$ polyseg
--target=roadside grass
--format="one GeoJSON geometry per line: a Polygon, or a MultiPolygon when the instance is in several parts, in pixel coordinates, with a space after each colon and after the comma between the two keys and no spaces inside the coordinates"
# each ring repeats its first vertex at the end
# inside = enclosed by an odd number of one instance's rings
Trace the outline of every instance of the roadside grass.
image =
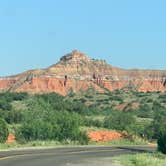
{"type": "MultiPolygon", "coordinates": [[[[0,150],[11,149],[27,148],[36,147],[50,147],[67,146],[77,146],[82,145],[79,142],[75,141],[68,140],[61,142],[54,140],[45,140],[47,141],[35,140],[37,141],[32,141],[24,143],[15,142],[13,143],[7,144],[9,143],[1,144],[0,145],[0,150]]],[[[88,141],[90,142],[86,145],[94,145],[98,146],[102,145],[109,146],[123,146],[144,145],[148,145],[148,141],[147,143],[146,141],[141,139],[137,139],[133,141],[130,141],[132,140],[121,138],[123,139],[119,139],[105,142],[98,142],[88,141]]]]}
{"type": "MultiPolygon", "coordinates": [[[[16,142],[8,144],[9,143],[1,144],[0,145],[0,150],[11,149],[25,148],[34,147],[44,147],[69,146],[75,146],[82,145],[78,143],[80,142],[68,140],[61,142],[54,140],[46,140],[44,141],[38,140],[34,141],[33,141],[22,143],[16,142]]],[[[138,137],[133,138],[135,139],[125,138],[123,138],[109,141],[105,142],[97,142],[89,141],[88,145],[94,145],[98,146],[102,145],[118,146],[123,146],[128,145],[126,146],[133,145],[148,145],[148,141],[145,140],[138,137]]],[[[80,129],[81,131],[85,132],[90,130],[95,131],[99,131],[103,130],[108,131],[113,131],[115,132],[117,130],[111,130],[104,128],[100,128],[92,126],[93,127],[81,126],[80,129]]],[[[19,125],[9,125],[10,134],[11,133],[15,134],[15,128],[19,127],[21,125],[17,124],[19,125]]]]}
{"type": "Polygon", "coordinates": [[[89,144],[92,145],[106,145],[119,146],[123,146],[138,145],[148,145],[148,142],[146,140],[140,139],[132,140],[125,138],[120,138],[122,139],[113,140],[105,142],[96,142],[90,141],[89,144]]]}
{"type": "Polygon", "coordinates": [[[165,166],[166,164],[166,155],[164,155],[158,152],[153,152],[155,153],[147,153],[137,154],[127,155],[123,155],[116,157],[113,158],[113,160],[115,163],[120,162],[121,165],[126,166],[165,166]]]}
{"type": "Polygon", "coordinates": [[[45,141],[35,140],[37,141],[32,141],[25,143],[20,143],[16,142],[8,144],[9,143],[1,144],[0,145],[0,150],[15,149],[24,148],[39,147],[52,147],[57,146],[55,147],[62,146],[75,146],[82,145],[80,144],[76,141],[67,140],[62,142],[61,142],[54,140],[49,140],[45,141]]]}

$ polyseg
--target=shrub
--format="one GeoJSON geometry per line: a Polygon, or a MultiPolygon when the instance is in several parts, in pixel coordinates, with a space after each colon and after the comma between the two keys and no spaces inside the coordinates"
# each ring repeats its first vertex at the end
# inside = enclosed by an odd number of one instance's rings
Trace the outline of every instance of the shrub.
{"type": "Polygon", "coordinates": [[[70,139],[71,140],[77,140],[78,136],[80,132],[79,128],[80,124],[80,119],[78,115],[79,114],[74,113],[64,112],[63,113],[59,113],[59,115],[57,115],[57,123],[59,127],[59,133],[57,137],[59,141],[70,139]]]}
{"type": "Polygon", "coordinates": [[[83,125],[88,126],[101,127],[103,127],[103,122],[97,119],[85,118],[87,117],[83,118],[83,125]]]}
{"type": "Polygon", "coordinates": [[[158,144],[158,150],[165,154],[166,154],[166,133],[165,133],[159,137],[157,142],[158,144]]]}
{"type": "Polygon", "coordinates": [[[122,131],[127,129],[130,125],[135,123],[135,118],[130,114],[132,113],[124,112],[114,111],[111,115],[111,116],[105,118],[104,123],[104,127],[111,129],[119,130],[122,131]]]}
{"type": "Polygon", "coordinates": [[[83,145],[87,145],[90,139],[89,138],[85,132],[80,132],[78,135],[77,139],[80,144],[83,145]]]}
{"type": "Polygon", "coordinates": [[[154,109],[155,107],[154,111],[155,109],[154,119],[151,124],[153,133],[153,137],[151,138],[156,139],[157,139],[158,149],[160,151],[165,154],[166,154],[166,120],[165,122],[166,116],[166,110],[161,107],[161,106],[157,104],[159,103],[155,103],[155,105],[154,109]]]}
{"type": "Polygon", "coordinates": [[[166,133],[166,119],[165,121],[166,117],[166,111],[165,109],[161,109],[159,108],[157,112],[156,110],[154,117],[154,121],[153,119],[151,126],[152,124],[152,129],[154,133],[153,136],[154,139],[158,139],[159,138],[164,134],[166,133]]]}
{"type": "Polygon", "coordinates": [[[82,133],[80,133],[80,128],[79,130],[80,124],[80,119],[79,115],[75,113],[71,113],[63,111],[64,112],[51,111],[47,111],[43,113],[43,116],[34,118],[33,119],[33,115],[29,114],[30,117],[26,121],[18,130],[17,128],[16,136],[17,140],[21,142],[24,142],[36,140],[57,140],[62,142],[68,140],[76,141],[80,141],[82,144],[87,142],[87,140],[86,136],[82,133]]]}
{"type": "Polygon", "coordinates": [[[58,127],[57,124],[52,124],[48,122],[45,122],[41,120],[34,120],[30,123],[24,123],[19,129],[16,133],[16,138],[17,136],[18,141],[25,141],[42,140],[47,140],[56,139],[56,137],[59,133],[58,127]]]}
{"type": "Polygon", "coordinates": [[[6,122],[2,119],[0,119],[0,143],[4,143],[7,139],[9,133],[8,128],[6,122]]]}
{"type": "Polygon", "coordinates": [[[17,124],[23,121],[23,112],[20,110],[12,110],[10,111],[6,111],[7,113],[7,115],[5,119],[7,122],[7,123],[12,124],[13,123],[17,124]]]}
{"type": "Polygon", "coordinates": [[[5,99],[1,99],[3,100],[0,100],[0,109],[5,110],[11,110],[12,108],[11,104],[7,101],[5,99]]]}
{"type": "Polygon", "coordinates": [[[28,94],[24,92],[18,92],[20,93],[14,92],[16,93],[11,93],[12,99],[17,101],[21,101],[27,98],[28,96],[28,94]]]}
{"type": "Polygon", "coordinates": [[[151,107],[147,104],[145,104],[141,105],[141,106],[137,112],[138,117],[145,118],[152,118],[153,116],[153,111],[151,107]]]}

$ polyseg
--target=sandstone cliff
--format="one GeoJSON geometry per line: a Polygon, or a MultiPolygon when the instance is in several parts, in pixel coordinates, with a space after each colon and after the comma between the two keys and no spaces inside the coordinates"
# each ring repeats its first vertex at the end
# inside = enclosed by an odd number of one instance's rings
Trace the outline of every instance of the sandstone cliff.
{"type": "Polygon", "coordinates": [[[4,78],[0,78],[0,90],[7,90],[20,92],[39,93],[43,93],[56,92],[60,94],[65,95],[72,91],[74,92],[83,91],[91,87],[92,87],[98,91],[102,92],[106,89],[111,91],[117,89],[127,88],[131,87],[138,91],[146,92],[149,91],[166,91],[166,71],[158,70],[136,70],[138,69],[131,70],[127,70],[112,66],[103,60],[99,60],[91,59],[85,54],[78,51],[74,51],[62,57],[58,63],[49,67],[45,69],[36,70],[32,70],[19,74],[15,76],[4,78]]]}

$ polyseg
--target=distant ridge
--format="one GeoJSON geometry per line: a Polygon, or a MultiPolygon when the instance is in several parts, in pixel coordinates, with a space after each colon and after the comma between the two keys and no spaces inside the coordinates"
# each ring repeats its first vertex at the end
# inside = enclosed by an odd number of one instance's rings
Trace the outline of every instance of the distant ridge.
{"type": "Polygon", "coordinates": [[[45,69],[30,70],[14,76],[6,77],[0,77],[0,90],[3,91],[7,90],[19,92],[38,93],[44,93],[55,92],[64,95],[68,94],[71,90],[75,92],[83,91],[91,87],[92,87],[98,91],[102,92],[106,89],[111,91],[117,89],[127,88],[131,87],[138,91],[146,92],[149,91],[166,91],[166,70],[146,70],[134,69],[128,70],[113,66],[109,64],[104,60],[100,60],[92,59],[87,55],[77,50],[71,52],[61,57],[59,62],[45,69]]]}

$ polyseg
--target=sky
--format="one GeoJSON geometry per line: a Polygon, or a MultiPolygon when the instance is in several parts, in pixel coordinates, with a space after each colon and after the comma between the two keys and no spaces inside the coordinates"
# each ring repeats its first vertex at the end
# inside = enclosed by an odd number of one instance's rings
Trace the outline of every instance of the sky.
{"type": "Polygon", "coordinates": [[[76,49],[87,54],[92,58],[101,59],[105,59],[110,64],[124,68],[160,69],[165,70],[166,66],[166,0],[141,0],[137,1],[129,0],[26,0],[5,0],[0,2],[0,76],[10,75],[22,72],[29,69],[44,68],[56,63],[61,56],[76,49]]]}

